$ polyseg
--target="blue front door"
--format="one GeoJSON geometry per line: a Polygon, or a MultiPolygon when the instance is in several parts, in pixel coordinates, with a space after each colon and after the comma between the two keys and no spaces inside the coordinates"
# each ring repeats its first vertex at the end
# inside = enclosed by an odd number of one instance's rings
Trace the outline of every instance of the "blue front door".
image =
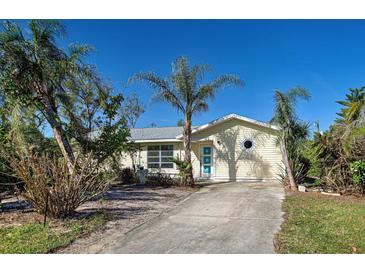
{"type": "Polygon", "coordinates": [[[212,147],[210,146],[203,146],[201,151],[202,155],[201,159],[202,175],[204,177],[210,177],[212,170],[212,147]]]}

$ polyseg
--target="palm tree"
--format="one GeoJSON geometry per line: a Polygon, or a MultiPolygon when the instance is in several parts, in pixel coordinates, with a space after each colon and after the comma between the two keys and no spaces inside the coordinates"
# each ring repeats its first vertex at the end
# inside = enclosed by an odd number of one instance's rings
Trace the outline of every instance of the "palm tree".
{"type": "Polygon", "coordinates": [[[295,152],[297,148],[298,141],[307,137],[308,131],[307,125],[299,120],[298,119],[295,111],[295,107],[297,99],[300,98],[307,100],[310,98],[308,91],[300,87],[290,88],[286,93],[284,93],[278,90],[275,91],[274,99],[275,103],[274,114],[271,123],[277,124],[281,127],[282,133],[279,138],[280,145],[286,172],[288,177],[291,189],[296,191],[297,187],[297,184],[294,177],[292,160],[296,157],[295,152]]]}
{"type": "MultiPolygon", "coordinates": [[[[172,62],[172,72],[170,76],[165,79],[151,72],[144,72],[136,74],[132,79],[147,82],[155,91],[154,100],[163,101],[167,102],[179,111],[183,113],[185,117],[184,122],[183,136],[184,148],[184,161],[191,167],[192,121],[192,117],[195,113],[208,111],[208,100],[214,98],[217,91],[229,85],[243,85],[243,81],[233,75],[222,75],[207,83],[201,83],[206,73],[210,71],[209,65],[200,65],[190,66],[187,58],[181,57],[172,62]]],[[[185,184],[189,185],[193,185],[194,183],[192,167],[187,172],[185,184]]]]}
{"type": "Polygon", "coordinates": [[[336,120],[337,122],[343,125],[349,125],[353,124],[357,125],[361,125],[365,124],[365,86],[358,88],[350,88],[350,93],[346,95],[345,101],[336,101],[340,104],[345,107],[342,108],[340,113],[337,114],[342,118],[336,120]]]}
{"type": "Polygon", "coordinates": [[[4,93],[8,97],[18,101],[26,107],[31,105],[36,107],[41,114],[45,117],[52,129],[54,136],[61,151],[68,164],[70,171],[73,171],[73,165],[75,160],[72,148],[66,135],[62,125],[62,120],[59,113],[60,106],[60,102],[66,99],[67,94],[66,90],[68,85],[72,80],[75,74],[81,72],[83,65],[81,58],[91,49],[86,46],[81,46],[75,45],[71,46],[68,53],[56,46],[56,38],[62,36],[65,32],[63,25],[59,22],[55,20],[31,20],[29,24],[30,33],[30,37],[24,34],[18,25],[10,22],[5,22],[3,26],[4,31],[0,33],[0,88],[4,93]]]}

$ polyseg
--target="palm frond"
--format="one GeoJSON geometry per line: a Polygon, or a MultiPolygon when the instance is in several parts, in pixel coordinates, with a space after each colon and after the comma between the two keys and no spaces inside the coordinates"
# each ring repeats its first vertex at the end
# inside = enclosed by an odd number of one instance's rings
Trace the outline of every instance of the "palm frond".
{"type": "Polygon", "coordinates": [[[311,97],[309,93],[305,88],[301,87],[297,86],[299,87],[295,87],[288,90],[286,94],[288,98],[288,100],[295,104],[297,99],[300,98],[300,99],[309,100],[311,97]]]}
{"type": "Polygon", "coordinates": [[[226,74],[227,75],[222,75],[218,77],[210,83],[210,86],[214,89],[218,89],[226,87],[232,85],[240,86],[244,86],[244,81],[241,80],[241,79],[234,75],[226,74]]]}

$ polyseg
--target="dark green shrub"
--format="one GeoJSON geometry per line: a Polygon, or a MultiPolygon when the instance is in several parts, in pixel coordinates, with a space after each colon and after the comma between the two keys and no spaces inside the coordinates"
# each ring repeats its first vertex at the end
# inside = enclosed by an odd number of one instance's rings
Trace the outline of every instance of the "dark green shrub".
{"type": "Polygon", "coordinates": [[[147,176],[146,180],[146,184],[153,187],[158,187],[156,186],[163,187],[170,187],[174,185],[178,185],[178,180],[172,177],[170,174],[166,174],[158,172],[159,173],[149,173],[147,176]]]}
{"type": "Polygon", "coordinates": [[[138,183],[138,179],[135,173],[134,173],[133,169],[129,168],[124,168],[120,170],[119,175],[119,179],[122,184],[134,184],[138,183]]]}

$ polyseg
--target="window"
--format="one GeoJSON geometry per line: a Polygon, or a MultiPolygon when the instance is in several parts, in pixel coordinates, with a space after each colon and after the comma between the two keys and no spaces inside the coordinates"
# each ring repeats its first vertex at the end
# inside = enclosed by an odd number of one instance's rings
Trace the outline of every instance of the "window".
{"type": "Polygon", "coordinates": [[[173,168],[172,157],[173,159],[173,145],[150,145],[152,146],[148,146],[147,153],[147,160],[148,168],[173,168]]]}
{"type": "Polygon", "coordinates": [[[247,139],[244,143],[244,147],[247,149],[250,149],[253,145],[252,141],[248,140],[247,139]]]}
{"type": "Polygon", "coordinates": [[[255,147],[255,144],[253,140],[248,138],[246,139],[244,139],[241,143],[241,148],[244,152],[248,153],[253,151],[255,147]]]}

